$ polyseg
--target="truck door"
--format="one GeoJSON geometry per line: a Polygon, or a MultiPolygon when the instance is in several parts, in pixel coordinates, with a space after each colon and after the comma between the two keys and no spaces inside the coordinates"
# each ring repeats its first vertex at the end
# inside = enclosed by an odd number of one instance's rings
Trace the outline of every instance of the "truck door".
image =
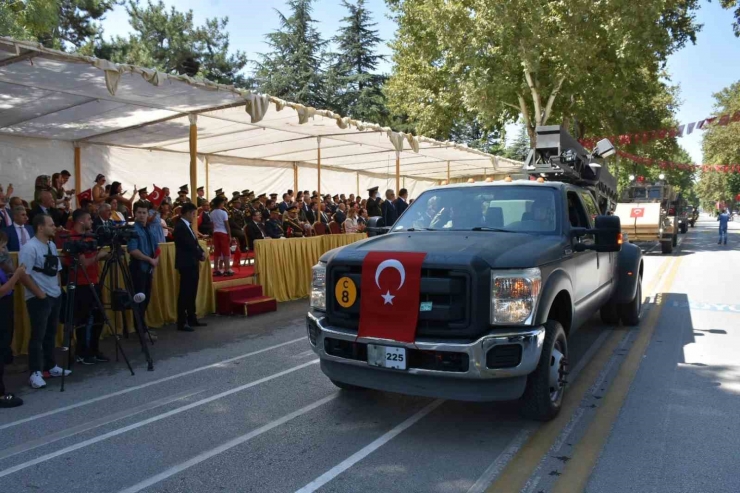
{"type": "MultiPolygon", "coordinates": [[[[597,261],[599,272],[599,280],[598,287],[600,288],[613,281],[614,273],[616,254],[611,252],[606,253],[604,252],[601,253],[597,252],[597,261]]],[[[588,214],[591,227],[595,227],[595,219],[600,213],[593,197],[589,192],[581,191],[580,196],[588,214]]]]}
{"type": "MultiPolygon", "coordinates": [[[[598,289],[599,285],[599,273],[598,264],[599,260],[595,251],[589,250],[581,252],[574,252],[573,256],[575,268],[574,290],[575,302],[576,306],[581,303],[598,289]]],[[[567,197],[568,217],[571,227],[591,228],[591,224],[577,192],[573,191],[567,191],[567,197]]],[[[579,238],[573,238],[573,244],[580,242],[589,244],[593,244],[595,240],[593,235],[586,235],[579,238]]]]}

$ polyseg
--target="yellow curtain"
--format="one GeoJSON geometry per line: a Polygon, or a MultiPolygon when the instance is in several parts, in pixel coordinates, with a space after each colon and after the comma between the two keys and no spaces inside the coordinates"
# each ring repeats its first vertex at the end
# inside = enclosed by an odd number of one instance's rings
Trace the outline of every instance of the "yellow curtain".
{"type": "MultiPolygon", "coordinates": [[[[150,302],[146,315],[146,324],[152,328],[158,328],[177,321],[177,297],[179,293],[179,275],[174,267],[175,259],[175,243],[164,243],[159,245],[161,253],[159,266],[155,271],[150,302]]],[[[30,322],[25,302],[25,288],[18,284],[14,292],[15,325],[13,341],[11,346],[15,354],[27,354],[28,344],[30,337],[30,322]]],[[[210,262],[200,262],[200,275],[196,305],[197,315],[202,317],[215,311],[215,299],[210,262]]],[[[122,313],[106,310],[107,315],[115,330],[121,331],[123,327],[122,313]]],[[[108,277],[103,293],[103,303],[109,303],[112,281],[108,277]]],[[[133,331],[133,319],[131,311],[126,311],[126,326],[129,332],[133,331]]],[[[61,324],[57,334],[57,344],[61,345],[63,341],[63,330],[61,324]]],[[[18,256],[16,252],[11,252],[11,259],[17,267],[18,256]]],[[[123,279],[118,272],[118,288],[123,289],[124,283],[123,279]]],[[[201,241],[204,251],[208,251],[207,245],[201,241]]],[[[107,328],[103,332],[110,332],[107,328]]],[[[103,262],[100,266],[102,272],[103,262]]]]}
{"type": "Polygon", "coordinates": [[[366,234],[362,233],[353,234],[329,235],[301,238],[259,240],[255,242],[255,262],[258,281],[263,287],[264,295],[273,297],[280,302],[304,298],[310,295],[311,269],[325,252],[366,238],[366,234]]]}

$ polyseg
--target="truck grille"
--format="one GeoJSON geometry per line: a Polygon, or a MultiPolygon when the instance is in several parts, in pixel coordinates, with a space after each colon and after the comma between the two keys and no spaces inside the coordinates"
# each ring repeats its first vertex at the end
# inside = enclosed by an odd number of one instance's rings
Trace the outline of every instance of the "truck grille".
{"type": "MultiPolygon", "coordinates": [[[[462,270],[436,269],[423,268],[421,273],[420,302],[432,302],[432,311],[420,311],[417,326],[417,337],[445,337],[449,338],[460,337],[470,325],[471,312],[470,305],[470,274],[462,270]]],[[[359,327],[361,290],[362,265],[331,266],[327,281],[327,315],[331,324],[356,331],[359,327]],[[357,287],[357,300],[351,308],[342,308],[335,298],[333,289],[340,277],[351,277],[357,287]]]]}

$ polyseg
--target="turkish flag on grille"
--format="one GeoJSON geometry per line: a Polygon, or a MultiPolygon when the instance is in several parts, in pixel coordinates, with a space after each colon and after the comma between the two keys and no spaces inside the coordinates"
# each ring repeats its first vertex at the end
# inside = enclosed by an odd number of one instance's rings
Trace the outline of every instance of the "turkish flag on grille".
{"type": "Polygon", "coordinates": [[[153,185],[153,191],[148,194],[147,198],[153,205],[154,209],[158,209],[160,205],[164,199],[164,195],[163,190],[155,185],[153,185]]]}
{"type": "Polygon", "coordinates": [[[421,267],[427,253],[389,252],[370,252],[364,259],[362,269],[360,319],[358,337],[366,337],[386,339],[402,342],[414,342],[420,304],[421,267]]]}

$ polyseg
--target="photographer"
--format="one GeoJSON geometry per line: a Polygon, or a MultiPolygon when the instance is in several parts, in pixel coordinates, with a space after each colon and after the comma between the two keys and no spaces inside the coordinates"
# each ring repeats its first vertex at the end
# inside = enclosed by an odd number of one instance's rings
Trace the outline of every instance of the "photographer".
{"type": "MultiPolygon", "coordinates": [[[[147,227],[150,203],[146,201],[138,201],[133,205],[135,221],[134,227],[137,237],[130,239],[127,244],[128,251],[130,258],[130,271],[135,293],[143,293],[146,297],[139,305],[142,321],[145,319],[145,313],[150,300],[154,269],[158,266],[159,260],[157,256],[157,246],[147,227]]],[[[154,333],[149,331],[150,335],[154,338],[154,333]]]]}
{"type": "Polygon", "coordinates": [[[46,387],[45,378],[61,376],[64,371],[65,376],[70,374],[70,370],[64,370],[56,365],[54,358],[55,341],[61,305],[61,289],[59,273],[61,269],[56,246],[52,241],[56,231],[53,219],[48,214],[37,214],[33,219],[34,237],[21,248],[19,256],[19,265],[26,265],[31,280],[28,284],[25,296],[31,327],[31,335],[28,348],[29,356],[30,386],[35,389],[46,387]]]}
{"type": "MultiPolygon", "coordinates": [[[[95,247],[95,240],[89,236],[93,226],[93,221],[88,211],[82,209],[74,210],[73,217],[74,225],[71,233],[66,239],[67,244],[87,242],[88,246],[75,247],[75,251],[85,251],[79,254],[79,266],[77,271],[76,282],[77,288],[74,295],[74,325],[76,329],[77,348],[76,353],[76,362],[86,365],[111,361],[99,351],[99,342],[103,326],[103,315],[98,308],[92,290],[96,290],[99,298],[103,298],[99,283],[99,267],[98,262],[105,259],[108,255],[105,251],[97,251],[95,247]],[[92,316],[92,324],[88,323],[92,316]]],[[[69,267],[72,254],[68,253],[64,260],[65,265],[69,267]]],[[[69,277],[73,276],[70,270],[69,277]]]]}

